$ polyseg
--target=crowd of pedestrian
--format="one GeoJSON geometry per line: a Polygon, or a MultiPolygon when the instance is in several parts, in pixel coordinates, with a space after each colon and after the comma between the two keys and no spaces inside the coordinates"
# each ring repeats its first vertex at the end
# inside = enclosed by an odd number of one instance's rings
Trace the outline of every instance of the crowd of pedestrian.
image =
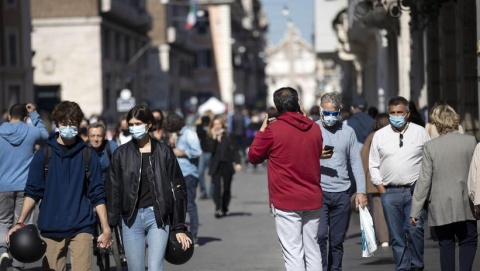
{"type": "Polygon", "coordinates": [[[128,270],[145,270],[145,264],[152,270],[163,270],[168,238],[172,233],[182,247],[199,246],[200,222],[196,200],[212,200],[212,215],[219,219],[229,216],[233,180],[237,172],[251,168],[255,172],[259,164],[267,165],[270,206],[287,270],[342,270],[343,245],[352,212],[367,206],[372,214],[378,245],[392,248],[395,270],[423,270],[424,225],[427,221],[439,245],[442,270],[455,270],[455,247],[457,241],[460,252],[460,270],[471,270],[477,247],[477,219],[480,218],[479,174],[480,147],[473,136],[465,135],[459,116],[452,107],[441,101],[433,106],[426,120],[422,120],[413,103],[400,96],[392,98],[387,104],[388,112],[379,114],[362,96],[354,97],[349,107],[343,106],[342,96],[337,92],[326,93],[307,113],[300,105],[297,90],[285,86],[273,94],[274,106],[261,112],[247,110],[238,106],[229,114],[214,115],[210,110],[200,115],[188,116],[139,105],[120,117],[114,130],[110,130],[101,116],[86,118],[77,103],[68,101],[57,104],[51,115],[55,128],[49,133],[33,104],[17,104],[11,107],[0,126],[0,161],[0,179],[0,271],[11,265],[14,270],[23,270],[24,264],[11,258],[8,249],[11,234],[26,224],[36,224],[48,248],[42,261],[43,269],[62,270],[69,250],[72,264],[89,271],[94,226],[99,223],[102,229],[95,243],[103,249],[112,246],[112,227],[121,228],[128,270]],[[38,221],[34,221],[34,209],[39,202],[38,221]]]}

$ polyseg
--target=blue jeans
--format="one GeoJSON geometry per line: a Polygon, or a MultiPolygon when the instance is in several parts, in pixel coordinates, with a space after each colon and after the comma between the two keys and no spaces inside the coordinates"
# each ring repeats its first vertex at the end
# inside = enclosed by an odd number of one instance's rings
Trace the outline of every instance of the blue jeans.
{"type": "Polygon", "coordinates": [[[128,269],[131,271],[145,271],[145,260],[146,242],[148,242],[148,270],[164,270],[164,259],[169,233],[169,228],[168,224],[164,229],[158,227],[154,215],[153,207],[139,208],[135,213],[133,222],[127,224],[122,220],[122,230],[125,253],[127,260],[128,269]]]}
{"type": "Polygon", "coordinates": [[[396,188],[387,188],[387,192],[381,195],[381,199],[385,217],[389,231],[396,270],[409,270],[415,268],[421,269],[424,268],[424,261],[423,257],[424,253],[424,211],[420,214],[419,221],[416,227],[410,225],[410,216],[412,200],[412,195],[409,187],[400,187],[396,188]]]}
{"type": "Polygon", "coordinates": [[[195,200],[196,198],[196,191],[198,183],[198,178],[194,176],[190,175],[188,175],[184,177],[186,183],[187,193],[187,211],[189,218],[189,229],[192,234],[192,235],[195,239],[197,237],[199,221],[197,207],[195,200]]]}
{"type": "Polygon", "coordinates": [[[323,191],[323,205],[321,209],[319,230],[318,233],[318,241],[322,257],[323,270],[327,271],[334,270],[342,270],[343,248],[343,244],[348,224],[350,212],[349,206],[351,193],[349,191],[339,192],[327,192],[323,191]]]}
{"type": "MultiPolygon", "coordinates": [[[[214,193],[210,190],[208,194],[207,193],[205,182],[205,173],[209,167],[212,154],[211,152],[203,152],[199,159],[198,172],[199,170],[199,179],[198,177],[200,192],[201,196],[205,196],[210,195],[210,196],[214,193]]],[[[212,184],[210,186],[212,189],[212,184]]]]}

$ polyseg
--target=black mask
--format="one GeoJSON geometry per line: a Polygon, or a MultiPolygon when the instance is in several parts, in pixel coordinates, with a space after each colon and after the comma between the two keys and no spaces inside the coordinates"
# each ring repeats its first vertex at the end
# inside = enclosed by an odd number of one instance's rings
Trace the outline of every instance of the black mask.
{"type": "Polygon", "coordinates": [[[122,134],[125,136],[129,136],[130,134],[129,129],[122,129],[122,134]]]}
{"type": "Polygon", "coordinates": [[[86,135],[87,133],[87,127],[80,127],[79,132],[81,135],[86,135]]]}

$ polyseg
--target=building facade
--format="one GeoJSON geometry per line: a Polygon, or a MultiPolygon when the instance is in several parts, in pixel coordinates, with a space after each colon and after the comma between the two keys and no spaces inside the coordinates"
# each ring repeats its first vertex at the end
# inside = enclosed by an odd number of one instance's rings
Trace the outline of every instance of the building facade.
{"type": "Polygon", "coordinates": [[[147,12],[144,0],[137,1],[105,0],[67,1],[55,0],[37,0],[32,2],[32,15],[33,21],[32,46],[35,53],[33,64],[35,68],[34,76],[36,101],[41,109],[48,111],[52,110],[54,105],[62,100],[71,100],[79,103],[87,117],[93,114],[102,114],[110,124],[116,123],[120,115],[124,113],[127,109],[117,107],[117,100],[122,89],[129,89],[138,104],[147,100],[148,68],[147,58],[145,52],[150,46],[147,33],[151,26],[151,19],[147,12]]]}
{"type": "Polygon", "coordinates": [[[301,104],[308,111],[314,104],[318,104],[316,92],[317,90],[316,54],[312,46],[301,38],[299,31],[292,23],[289,23],[283,39],[278,44],[268,48],[266,54],[267,63],[266,71],[268,90],[268,98],[267,102],[268,106],[274,106],[273,99],[273,92],[279,88],[288,86],[294,88],[298,91],[301,104]]]}
{"type": "Polygon", "coordinates": [[[14,103],[34,102],[32,57],[33,53],[31,47],[31,37],[30,39],[31,28],[30,1],[12,0],[1,0],[0,3],[0,110],[8,110],[14,103]]]}

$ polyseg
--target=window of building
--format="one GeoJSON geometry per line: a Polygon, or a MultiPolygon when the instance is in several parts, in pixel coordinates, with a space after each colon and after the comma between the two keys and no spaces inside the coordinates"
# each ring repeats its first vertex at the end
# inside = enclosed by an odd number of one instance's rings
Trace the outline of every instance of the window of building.
{"type": "Polygon", "coordinates": [[[211,68],[212,66],[212,53],[210,49],[204,49],[206,50],[201,50],[196,53],[195,64],[196,64],[196,68],[211,68]]]}
{"type": "Polygon", "coordinates": [[[21,86],[17,84],[13,84],[8,86],[8,103],[10,106],[20,102],[20,100],[21,86]]]}
{"type": "Polygon", "coordinates": [[[121,56],[120,39],[120,35],[119,33],[115,33],[114,38],[114,50],[115,60],[119,61],[121,60],[121,56]]]}
{"type": "Polygon", "coordinates": [[[126,36],[125,38],[124,53],[125,61],[127,64],[131,56],[130,47],[130,41],[131,41],[129,37],[126,36]]]}
{"type": "Polygon", "coordinates": [[[17,3],[17,0],[8,0],[4,1],[6,2],[6,7],[8,8],[12,8],[16,7],[17,3]]]}
{"type": "Polygon", "coordinates": [[[7,40],[6,38],[7,47],[6,45],[7,51],[7,65],[12,66],[18,66],[19,64],[19,48],[18,31],[15,30],[17,29],[10,28],[6,30],[7,34],[7,40]]]}
{"type": "Polygon", "coordinates": [[[110,52],[111,48],[111,44],[110,31],[109,32],[106,28],[103,32],[103,54],[105,59],[110,59],[111,55],[110,52]]]}

